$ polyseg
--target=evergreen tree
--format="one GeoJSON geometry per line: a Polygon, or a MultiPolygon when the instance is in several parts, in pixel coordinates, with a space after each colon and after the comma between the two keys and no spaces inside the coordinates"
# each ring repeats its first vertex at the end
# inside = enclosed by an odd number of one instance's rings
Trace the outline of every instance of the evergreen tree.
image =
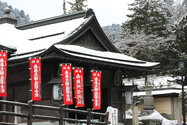
{"type": "MultiPolygon", "coordinates": [[[[170,60],[175,60],[175,65],[173,65],[173,69],[179,69],[178,68],[177,59],[185,59],[186,61],[187,57],[187,48],[186,50],[187,42],[187,16],[184,16],[178,24],[176,24],[176,30],[175,28],[176,34],[176,40],[170,45],[170,49],[173,54],[171,58],[170,56],[170,60]]],[[[181,75],[181,71],[175,70],[173,70],[171,73],[175,75],[181,75]]],[[[185,61],[184,73],[185,75],[187,72],[187,65],[185,61]]]]}
{"type": "Polygon", "coordinates": [[[170,43],[175,39],[175,38],[172,33],[173,33],[173,24],[170,23],[171,14],[167,14],[171,12],[166,8],[165,3],[158,0],[135,0],[135,2],[129,5],[130,9],[134,13],[127,15],[130,18],[126,22],[122,24],[123,34],[121,34],[116,41],[116,46],[119,47],[119,41],[124,42],[125,52],[125,54],[127,54],[136,58],[147,61],[153,61],[160,62],[161,64],[161,69],[165,70],[165,66],[167,61],[168,61],[168,52],[170,43]]]}
{"type": "Polygon", "coordinates": [[[158,36],[165,36],[168,34],[167,27],[168,19],[166,9],[168,9],[164,7],[162,2],[159,0],[143,0],[145,1],[139,0],[135,0],[135,3],[130,4],[131,8],[129,9],[134,12],[132,13],[134,14],[126,15],[131,19],[122,24],[122,28],[125,29],[130,29],[130,30],[133,34],[134,29],[139,30],[137,31],[143,30],[146,35],[153,34],[158,36]]]}
{"type": "Polygon", "coordinates": [[[179,22],[183,17],[184,16],[186,15],[187,9],[185,4],[184,3],[183,1],[182,5],[180,0],[175,0],[175,4],[172,5],[167,2],[167,4],[166,4],[168,8],[172,14],[172,16],[171,21],[176,24],[180,23],[179,22]]]}
{"type": "Polygon", "coordinates": [[[164,47],[164,50],[167,46],[167,43],[165,42],[168,38],[168,40],[171,38],[158,37],[155,35],[151,34],[147,35],[142,31],[135,30],[134,29],[133,34],[129,31],[124,32],[119,35],[118,36],[114,44],[121,52],[132,57],[136,57],[135,58],[147,61],[155,62],[159,62],[160,59],[158,58],[164,58],[164,56],[163,51],[164,51],[161,47],[165,46],[164,47]]]}
{"type": "Polygon", "coordinates": [[[88,0],[75,0],[75,3],[69,2],[68,3],[72,6],[70,8],[72,9],[68,12],[70,13],[74,13],[75,12],[84,10],[85,7],[87,7],[87,5],[84,5],[84,2],[88,0]]]}

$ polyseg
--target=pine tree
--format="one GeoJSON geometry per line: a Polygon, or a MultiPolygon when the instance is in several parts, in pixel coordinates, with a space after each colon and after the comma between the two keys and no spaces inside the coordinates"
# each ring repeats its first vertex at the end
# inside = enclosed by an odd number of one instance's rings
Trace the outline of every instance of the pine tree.
{"type": "Polygon", "coordinates": [[[174,24],[178,24],[179,22],[183,17],[184,15],[185,17],[187,10],[186,12],[187,9],[184,3],[185,1],[182,3],[181,4],[181,0],[175,0],[175,4],[173,1],[174,0],[164,0],[166,4],[165,4],[168,9],[169,10],[172,17],[170,21],[174,23],[174,24]]]}
{"type": "Polygon", "coordinates": [[[72,9],[68,12],[70,13],[74,13],[75,12],[84,10],[85,7],[87,7],[87,5],[84,5],[84,2],[88,0],[75,0],[75,3],[69,2],[68,3],[72,6],[70,8],[72,9]]]}
{"type": "Polygon", "coordinates": [[[168,52],[170,43],[175,39],[175,36],[173,36],[173,28],[173,24],[170,23],[171,14],[169,14],[170,12],[166,6],[164,4],[166,3],[159,1],[161,0],[135,0],[135,2],[129,5],[130,9],[134,13],[127,15],[130,18],[126,22],[122,24],[123,33],[116,41],[116,46],[119,47],[120,42],[124,41],[123,45],[125,48],[123,49],[125,53],[138,59],[144,60],[147,61],[153,61],[160,62],[162,68],[160,68],[164,70],[167,61],[168,63],[168,52]]]}
{"type": "MultiPolygon", "coordinates": [[[[178,59],[184,59],[186,60],[187,58],[187,48],[186,50],[187,42],[187,16],[184,16],[178,24],[176,24],[176,40],[173,42],[172,43],[170,46],[170,50],[172,51],[173,55],[173,57],[170,57],[170,60],[175,60],[177,62],[177,58],[178,59]]],[[[176,70],[175,70],[171,72],[172,74],[177,75],[181,75],[180,71],[176,70]]],[[[187,72],[187,68],[186,61],[185,62],[185,66],[183,70],[184,74],[186,74],[187,72]]],[[[174,69],[178,69],[178,67],[177,63],[176,63],[175,62],[174,69]]]]}
{"type": "Polygon", "coordinates": [[[132,34],[134,29],[139,30],[137,31],[143,30],[146,35],[152,34],[160,36],[164,36],[167,35],[167,29],[166,25],[168,20],[167,21],[168,16],[167,18],[166,8],[165,8],[160,0],[143,0],[145,1],[139,0],[135,0],[135,3],[130,4],[131,8],[129,9],[135,13],[128,15],[127,16],[131,19],[122,24],[122,28],[125,29],[130,29],[131,33],[132,31],[132,34]]]}

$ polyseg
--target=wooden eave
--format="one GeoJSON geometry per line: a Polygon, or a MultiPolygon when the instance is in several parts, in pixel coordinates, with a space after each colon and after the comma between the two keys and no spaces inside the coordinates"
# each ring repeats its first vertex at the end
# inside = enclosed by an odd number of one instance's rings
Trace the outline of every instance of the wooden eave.
{"type": "MultiPolygon", "coordinates": [[[[113,63],[103,61],[93,60],[95,59],[90,59],[74,56],[68,54],[63,52],[54,46],[52,46],[47,50],[45,51],[40,54],[33,56],[36,57],[41,57],[42,61],[49,60],[51,60],[56,59],[61,60],[66,63],[72,62],[79,63],[83,63],[87,65],[98,65],[102,67],[105,67],[114,69],[118,69],[122,70],[123,74],[123,78],[125,78],[139,76],[150,74],[154,74],[155,73],[152,69],[155,67],[145,67],[133,66],[121,64],[113,63]],[[52,53],[54,53],[53,55],[49,55],[52,53]]],[[[18,65],[29,64],[29,61],[27,56],[26,58],[24,58],[13,60],[8,60],[8,67],[13,67],[18,65]]]]}
{"type": "Polygon", "coordinates": [[[3,51],[7,51],[8,55],[8,59],[10,56],[10,54],[12,54],[18,50],[11,48],[1,45],[0,46],[0,50],[3,51]]]}
{"type": "MultiPolygon", "coordinates": [[[[171,97],[178,97],[179,95],[179,93],[172,92],[174,93],[170,92],[172,93],[164,93],[163,95],[163,93],[152,95],[154,97],[158,98],[171,97]]],[[[162,91],[169,90],[173,90],[173,91],[177,90],[181,90],[181,88],[157,88],[159,89],[154,89],[151,91],[157,91],[164,90],[162,91]]],[[[144,92],[148,90],[140,89],[142,90],[134,90],[137,92],[144,92]]]]}
{"type": "Polygon", "coordinates": [[[123,92],[129,91],[133,92],[134,91],[139,91],[138,87],[136,86],[138,85],[127,85],[129,86],[121,87],[120,91],[123,92]]]}

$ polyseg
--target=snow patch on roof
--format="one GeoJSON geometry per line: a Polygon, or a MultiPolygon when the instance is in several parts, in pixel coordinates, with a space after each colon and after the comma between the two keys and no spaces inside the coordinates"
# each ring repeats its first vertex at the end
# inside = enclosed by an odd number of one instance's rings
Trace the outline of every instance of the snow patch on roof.
{"type": "Polygon", "coordinates": [[[75,28],[79,27],[85,20],[87,20],[87,18],[85,19],[83,18],[78,18],[76,19],[70,20],[57,23],[53,24],[51,24],[43,26],[38,27],[25,30],[25,34],[28,39],[31,39],[39,37],[46,36],[53,34],[61,33],[64,32],[64,34],[60,37],[62,38],[69,34],[71,32],[75,30],[75,28]]]}
{"type": "Polygon", "coordinates": [[[103,52],[94,50],[79,46],[71,45],[62,45],[56,44],[55,46],[58,48],[65,50],[72,51],[83,54],[86,54],[94,56],[98,56],[111,59],[115,59],[119,60],[130,61],[136,62],[145,63],[145,61],[142,61],[131,57],[123,54],[121,53],[107,52],[103,52]]]}
{"type": "Polygon", "coordinates": [[[29,58],[35,56],[44,52],[46,50],[41,50],[41,51],[27,54],[19,56],[15,55],[15,56],[8,59],[9,60],[15,60],[25,58],[29,58]]]}
{"type": "MultiPolygon", "coordinates": [[[[89,17],[84,19],[83,17],[75,19],[65,21],[57,23],[33,28],[25,30],[19,30],[14,27],[14,25],[8,24],[1,24],[0,27],[0,40],[1,38],[0,44],[5,46],[11,48],[13,47],[17,49],[16,53],[11,55],[15,56],[9,59],[18,59],[36,55],[40,53],[39,50],[46,50],[53,45],[60,42],[76,33],[79,30],[93,17],[93,15],[89,17]],[[39,38],[40,39],[35,39],[35,38],[39,38]],[[57,35],[52,35],[55,34],[57,35]],[[51,37],[46,37],[49,36],[51,37]]],[[[89,49],[82,47],[70,45],[62,45],[56,44],[55,47],[62,50],[65,53],[74,56],[81,57],[87,59],[92,59],[94,60],[106,62],[120,64],[130,66],[146,67],[150,67],[158,65],[160,63],[148,62],[142,61],[131,57],[120,53],[106,52],[97,51],[89,49]]]]}
{"type": "MultiPolygon", "coordinates": [[[[182,92],[182,90],[174,89],[170,89],[168,90],[154,90],[151,92],[153,96],[154,95],[159,95],[172,94],[178,94],[182,92]]],[[[146,94],[145,90],[144,92],[133,92],[133,96],[145,96],[146,94]]]]}
{"type": "MultiPolygon", "coordinates": [[[[177,94],[181,93],[182,86],[174,81],[177,79],[181,79],[181,76],[173,77],[170,75],[160,76],[154,75],[150,75],[150,86],[154,87],[153,88],[152,93],[152,95],[156,95],[173,94],[177,94]]],[[[134,85],[137,85],[140,91],[141,90],[143,91],[139,92],[133,92],[133,96],[142,96],[146,95],[146,92],[142,90],[144,90],[145,82],[145,78],[142,78],[138,79],[134,78],[134,85]]],[[[123,79],[123,83],[125,86],[130,85],[132,85],[132,79],[131,79],[125,78],[127,79],[123,79]]],[[[184,89],[187,90],[187,86],[184,86],[184,89]]]]}
{"type": "Polygon", "coordinates": [[[15,49],[17,49],[18,45],[20,45],[20,43],[24,43],[23,44],[28,41],[25,37],[24,39],[23,32],[24,31],[21,31],[15,28],[14,25],[6,23],[2,24],[0,26],[0,44],[7,47],[15,49]]]}
{"type": "Polygon", "coordinates": [[[16,54],[21,54],[29,52],[37,51],[43,49],[47,49],[54,44],[60,42],[76,32],[83,26],[83,24],[87,23],[91,17],[83,19],[85,18],[82,17],[80,18],[74,19],[61,22],[33,28],[25,30],[22,30],[16,29],[14,25],[6,23],[0,25],[0,40],[1,38],[0,45],[2,45],[10,48],[17,49],[16,54]],[[38,38],[41,37],[45,37],[40,39],[34,40],[29,40],[31,39],[38,38]],[[55,36],[51,36],[49,35],[53,35],[55,36]],[[56,35],[53,34],[59,34],[57,35],[56,35]],[[50,36],[50,37],[46,37],[49,36],[50,36]]]}
{"type": "Polygon", "coordinates": [[[106,52],[102,51],[104,52],[88,49],[86,48],[73,45],[57,45],[56,43],[55,47],[58,47],[56,48],[61,49],[61,51],[69,55],[75,56],[77,57],[81,57],[87,59],[91,59],[101,61],[113,63],[122,64],[132,66],[149,67],[158,65],[160,63],[149,62],[141,63],[141,61],[131,57],[125,55],[120,53],[106,52]],[[78,54],[76,53],[73,52],[78,52],[78,54]],[[124,60],[129,60],[127,61],[124,60]],[[132,62],[129,61],[134,61],[132,62]],[[69,49],[66,49],[67,48],[69,49]],[[119,57],[121,58],[118,58],[119,57]]]}
{"type": "Polygon", "coordinates": [[[55,37],[46,39],[41,39],[33,41],[27,39],[25,35],[24,36],[25,32],[23,30],[19,30],[14,27],[14,25],[5,23],[0,25],[0,44],[7,47],[17,49],[17,50],[15,54],[20,54],[29,52],[36,51],[43,49],[47,49],[49,47],[55,43],[53,42],[59,42],[60,39],[58,37],[58,41],[55,37]]]}

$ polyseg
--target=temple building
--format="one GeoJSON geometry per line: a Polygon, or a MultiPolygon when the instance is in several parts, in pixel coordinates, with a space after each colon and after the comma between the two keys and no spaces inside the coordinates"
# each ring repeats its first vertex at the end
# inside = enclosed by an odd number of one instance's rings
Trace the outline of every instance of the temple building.
{"type": "MultiPolygon", "coordinates": [[[[54,99],[54,92],[55,94],[54,85],[61,85],[62,83],[60,64],[65,63],[70,63],[72,67],[82,67],[84,72],[84,91],[85,107],[77,109],[85,110],[88,108],[92,108],[91,74],[90,70],[97,70],[102,71],[101,80],[101,110],[96,110],[99,112],[106,112],[107,107],[110,106],[114,107],[118,109],[118,120],[119,124],[125,124],[125,93],[130,91],[132,92],[137,89],[137,86],[128,86],[122,83],[122,79],[151,74],[154,74],[155,67],[160,63],[142,61],[123,54],[111,43],[103,31],[92,9],[69,14],[65,15],[61,15],[32,22],[22,25],[17,26],[17,21],[10,16],[10,10],[6,7],[4,16],[0,18],[0,49],[3,51],[7,51],[8,55],[7,66],[7,85],[8,97],[1,97],[1,99],[6,100],[22,102],[27,103],[30,99],[30,75],[29,68],[30,64],[28,58],[41,57],[42,95],[42,101],[34,101],[33,104],[40,104],[44,105],[57,106],[62,103],[62,100],[58,100],[54,99]]],[[[3,117],[1,115],[3,122],[14,122],[14,117],[9,116],[3,117]]],[[[43,112],[39,109],[34,111],[35,113],[39,112],[41,114],[51,114],[56,115],[54,111],[43,112]]],[[[0,109],[6,108],[6,110],[14,110],[14,106],[8,105],[4,107],[1,105],[0,109]]],[[[75,108],[75,104],[67,106],[70,108],[75,108]]],[[[75,116],[69,113],[69,117],[73,117],[75,116]]],[[[27,111],[23,107],[22,112],[27,111]]],[[[37,120],[34,122],[43,122],[37,120]]],[[[24,118],[21,122],[25,122],[24,118]]]]}

